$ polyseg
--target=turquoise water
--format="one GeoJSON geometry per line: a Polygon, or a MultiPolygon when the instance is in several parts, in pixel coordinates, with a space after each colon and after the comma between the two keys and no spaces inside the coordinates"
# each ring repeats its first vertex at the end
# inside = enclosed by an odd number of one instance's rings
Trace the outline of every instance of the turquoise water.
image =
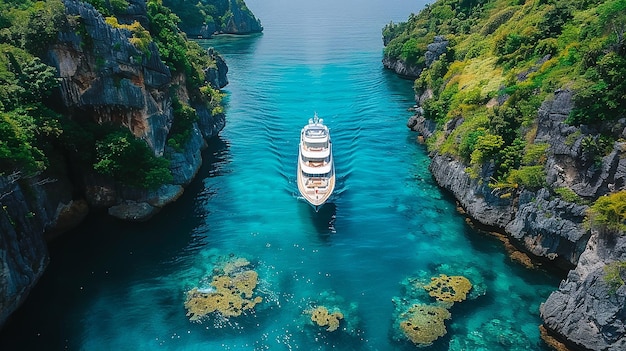
{"type": "Polygon", "coordinates": [[[201,171],[180,200],[146,224],[128,224],[95,215],[74,232],[52,243],[50,268],[19,313],[0,335],[0,350],[330,350],[410,350],[416,348],[401,336],[395,318],[416,301],[434,303],[421,289],[409,288],[414,281],[427,281],[440,273],[467,276],[474,285],[468,300],[454,305],[446,324],[448,333],[429,348],[433,350],[544,350],[537,327],[539,304],[557,287],[558,278],[539,271],[529,271],[510,261],[499,242],[468,227],[456,211],[454,201],[438,189],[427,170],[429,158],[405,124],[414,103],[410,83],[381,68],[381,29],[386,22],[404,20],[426,2],[404,0],[332,1],[246,0],[249,7],[264,22],[265,34],[245,37],[226,36],[201,42],[202,46],[215,46],[225,57],[230,69],[227,91],[227,124],[220,136],[210,142],[201,171]],[[264,299],[253,311],[238,317],[222,318],[212,315],[198,323],[189,321],[184,305],[187,291],[195,287],[205,288],[221,261],[239,257],[246,258],[260,275],[255,295],[264,299]],[[329,124],[333,138],[338,182],[334,199],[317,213],[296,194],[295,174],[299,130],[315,112],[329,124]],[[304,311],[318,305],[340,308],[345,318],[339,330],[330,332],[312,325],[304,311]]]}

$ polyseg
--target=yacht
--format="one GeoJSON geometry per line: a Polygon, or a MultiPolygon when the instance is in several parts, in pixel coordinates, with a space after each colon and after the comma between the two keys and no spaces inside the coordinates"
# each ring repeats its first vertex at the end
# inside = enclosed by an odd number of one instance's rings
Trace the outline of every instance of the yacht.
{"type": "Polygon", "coordinates": [[[332,151],[332,144],[328,127],[323,124],[323,120],[316,115],[302,128],[300,137],[298,161],[297,181],[299,191],[303,198],[313,206],[317,212],[323,204],[328,201],[334,190],[335,184],[335,172],[332,151]]]}

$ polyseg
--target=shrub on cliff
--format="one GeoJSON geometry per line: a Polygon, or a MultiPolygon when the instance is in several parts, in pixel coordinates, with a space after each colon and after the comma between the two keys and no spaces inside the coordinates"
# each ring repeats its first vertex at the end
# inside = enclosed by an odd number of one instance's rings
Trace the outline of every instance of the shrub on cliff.
{"type": "Polygon", "coordinates": [[[7,44],[0,44],[0,100],[0,173],[20,172],[24,175],[30,175],[45,169],[47,162],[44,152],[47,143],[62,132],[58,120],[59,116],[50,110],[44,107],[41,101],[49,96],[51,89],[58,84],[54,76],[54,70],[29,53],[25,51],[7,44]]]}
{"type": "Polygon", "coordinates": [[[25,0],[19,5],[12,1],[6,0],[0,0],[0,42],[11,44],[26,50],[38,56],[44,55],[49,45],[56,40],[58,32],[65,20],[64,11],[64,6],[61,0],[55,0],[37,1],[25,0]]]}
{"type": "Polygon", "coordinates": [[[127,129],[123,129],[108,135],[103,140],[96,142],[96,149],[97,161],[93,167],[97,172],[111,176],[117,181],[123,184],[140,188],[153,189],[157,188],[161,185],[172,181],[173,177],[169,169],[169,162],[167,159],[156,157],[146,143],[143,140],[135,138],[127,129]]]}
{"type": "Polygon", "coordinates": [[[614,193],[598,198],[590,208],[587,214],[587,220],[589,225],[598,229],[622,233],[626,232],[626,189],[618,192],[614,193]]]}
{"type": "MultiPolygon", "coordinates": [[[[602,121],[612,121],[626,116],[626,17],[626,0],[551,0],[539,1],[493,0],[464,1],[438,0],[416,15],[411,15],[405,23],[387,25],[384,29],[385,57],[416,65],[415,70],[423,69],[414,86],[416,94],[420,96],[424,117],[437,122],[437,130],[427,143],[429,150],[454,157],[470,165],[467,169],[472,176],[477,176],[487,170],[491,172],[489,181],[496,187],[541,187],[545,181],[544,156],[545,146],[534,146],[539,108],[555,91],[564,87],[573,90],[575,107],[569,119],[572,124],[596,124],[602,121]],[[425,62],[410,55],[424,55],[435,36],[444,36],[449,43],[447,54],[426,67],[425,62]]],[[[584,154],[592,163],[605,154],[600,151],[584,154]]]]}

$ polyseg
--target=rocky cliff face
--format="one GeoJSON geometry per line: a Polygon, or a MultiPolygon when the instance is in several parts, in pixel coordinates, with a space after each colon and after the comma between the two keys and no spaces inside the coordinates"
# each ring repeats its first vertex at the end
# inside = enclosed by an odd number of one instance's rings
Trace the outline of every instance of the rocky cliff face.
{"type": "Polygon", "coordinates": [[[263,28],[260,21],[248,10],[244,3],[236,0],[226,0],[228,3],[229,10],[232,15],[229,18],[222,26],[218,26],[214,23],[210,23],[202,25],[189,25],[183,21],[180,25],[181,29],[191,38],[209,38],[216,34],[246,34],[259,33],[263,31],[263,28]]]}
{"type": "MultiPolygon", "coordinates": [[[[174,178],[173,184],[166,185],[155,191],[145,191],[123,188],[95,174],[88,174],[84,179],[84,194],[87,201],[93,207],[108,208],[111,215],[128,220],[146,220],[166,204],[175,200],[182,194],[183,188],[194,176],[201,164],[200,151],[204,146],[204,139],[215,135],[224,127],[225,119],[223,115],[212,115],[205,106],[194,105],[199,117],[189,142],[179,151],[166,148],[166,141],[173,119],[171,87],[178,86],[177,97],[188,104],[188,94],[184,89],[187,78],[183,75],[172,75],[168,67],[161,61],[157,47],[151,42],[145,50],[141,50],[131,43],[129,30],[108,25],[100,14],[90,5],[74,0],[64,0],[69,21],[68,29],[59,34],[60,41],[49,52],[50,61],[59,71],[63,103],[72,119],[94,121],[98,123],[109,122],[127,127],[137,137],[145,140],[157,156],[163,156],[167,152],[174,178]]],[[[216,63],[216,67],[206,67],[208,81],[216,88],[223,88],[228,82],[226,75],[227,68],[223,59],[212,49],[210,53],[216,63]]],[[[137,21],[148,27],[144,0],[131,0],[128,12],[121,19],[129,23],[137,21]]]]}
{"type": "MultiPolygon", "coordinates": [[[[384,67],[393,71],[402,77],[410,79],[414,79],[418,78],[423,68],[420,66],[408,63],[401,59],[391,58],[385,55],[382,61],[384,67]]],[[[427,45],[427,50],[424,56],[425,58],[425,65],[428,67],[443,54],[447,52],[449,42],[442,36],[436,36],[431,44],[427,45]]],[[[383,44],[387,45],[388,41],[383,44]]]]}
{"type": "MultiPolygon", "coordinates": [[[[561,339],[582,349],[601,350],[624,350],[626,291],[623,285],[614,296],[607,296],[606,284],[602,282],[603,268],[609,262],[626,259],[624,237],[610,239],[597,233],[591,234],[583,224],[587,208],[587,202],[612,191],[626,189],[626,145],[619,141],[613,143],[612,150],[606,155],[589,146],[599,139],[599,131],[612,133],[616,140],[624,140],[626,121],[622,120],[615,123],[594,128],[570,126],[564,122],[573,106],[571,91],[556,91],[553,98],[543,103],[538,113],[538,125],[535,143],[549,144],[545,169],[547,174],[547,186],[536,191],[524,190],[514,191],[511,196],[503,196],[485,183],[493,174],[492,165],[486,164],[478,178],[472,178],[465,170],[467,165],[454,157],[433,153],[430,169],[439,185],[453,194],[468,215],[479,222],[507,234],[522,249],[542,260],[565,269],[575,268],[568,277],[542,307],[542,316],[548,329],[561,339]],[[569,202],[556,195],[553,190],[562,187],[570,189],[581,199],[579,203],[569,202]]],[[[436,125],[418,114],[410,119],[407,125],[427,138],[431,136],[436,125]]],[[[450,133],[461,122],[454,119],[444,127],[444,133],[450,133]]]]}
{"type": "Polygon", "coordinates": [[[20,173],[0,177],[0,327],[8,317],[25,299],[32,288],[44,272],[49,259],[44,234],[51,235],[74,226],[86,216],[88,209],[84,201],[72,199],[72,186],[62,169],[55,169],[35,177],[24,178],[20,173]]]}
{"type": "Polygon", "coordinates": [[[232,16],[229,20],[225,25],[224,32],[234,34],[240,34],[257,33],[262,31],[263,29],[259,20],[254,17],[247,9],[242,9],[238,4],[237,0],[230,0],[230,11],[232,12],[232,16]]]}
{"type": "Polygon", "coordinates": [[[620,351],[626,349],[626,284],[612,292],[605,279],[605,266],[613,262],[626,260],[626,236],[617,236],[613,233],[602,233],[595,231],[588,241],[586,249],[580,257],[577,267],[568,274],[567,279],[560,284],[559,290],[551,294],[547,301],[541,305],[540,311],[545,326],[551,333],[565,337],[568,345],[574,348],[588,350],[620,351]]]}
{"type": "MultiPolygon", "coordinates": [[[[177,96],[184,102],[189,103],[184,74],[172,74],[169,69],[160,59],[156,46],[152,42],[144,52],[130,43],[131,33],[127,30],[110,26],[92,6],[76,0],[64,0],[68,22],[67,27],[59,35],[59,41],[48,51],[48,62],[57,69],[60,82],[60,102],[70,118],[83,121],[110,122],[125,126],[136,136],[146,141],[156,155],[165,155],[169,160],[174,181],[154,191],[131,189],[114,184],[111,180],[93,173],[75,173],[68,160],[60,155],[48,155],[51,166],[42,174],[28,178],[18,173],[0,178],[0,301],[0,327],[6,319],[24,300],[45,269],[48,259],[45,238],[73,227],[80,222],[91,208],[105,208],[113,216],[129,220],[145,220],[181,195],[184,188],[195,176],[202,162],[201,151],[206,146],[206,139],[213,137],[225,126],[224,114],[214,115],[204,105],[194,105],[200,121],[193,125],[192,136],[180,150],[175,150],[165,144],[173,118],[171,88],[177,87],[177,96]]],[[[215,52],[211,51],[217,67],[206,67],[207,79],[216,89],[227,85],[225,61],[215,52]]],[[[129,9],[119,20],[131,23],[136,20],[148,26],[145,0],[129,0],[129,9]]]]}

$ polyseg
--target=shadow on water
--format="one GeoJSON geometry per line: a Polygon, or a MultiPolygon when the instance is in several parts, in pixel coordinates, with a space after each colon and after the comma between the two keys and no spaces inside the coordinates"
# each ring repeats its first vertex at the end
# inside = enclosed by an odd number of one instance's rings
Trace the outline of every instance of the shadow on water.
{"type": "Polygon", "coordinates": [[[310,218],[312,224],[317,234],[321,241],[327,243],[330,239],[331,235],[335,233],[335,226],[334,228],[337,207],[335,203],[326,203],[317,210],[317,213],[314,208],[304,200],[299,200],[299,210],[301,218],[310,218]]]}
{"type": "MultiPolygon", "coordinates": [[[[212,139],[203,154],[204,161],[195,180],[191,182],[174,206],[166,206],[158,215],[146,222],[130,223],[115,219],[101,212],[92,212],[80,226],[49,243],[50,262],[45,272],[23,305],[14,313],[0,332],[0,350],[58,349],[71,348],[75,342],[71,337],[80,334],[81,326],[65,322],[77,318],[91,301],[96,299],[100,291],[121,286],[133,285],[133,281],[155,279],[165,274],[164,270],[177,269],[181,255],[194,254],[186,248],[193,247],[194,233],[203,220],[204,214],[196,207],[197,195],[205,189],[202,178],[220,176],[222,167],[228,156],[228,144],[219,137],[212,139]],[[38,311],[48,311],[45,315],[38,311]]],[[[171,304],[168,294],[162,297],[165,304],[171,304]]]]}
{"type": "Polygon", "coordinates": [[[202,47],[207,48],[217,46],[220,54],[235,54],[243,56],[248,56],[254,53],[259,42],[263,35],[263,33],[255,33],[257,34],[241,35],[234,35],[224,34],[215,36],[209,39],[199,39],[195,41],[202,47]]]}

